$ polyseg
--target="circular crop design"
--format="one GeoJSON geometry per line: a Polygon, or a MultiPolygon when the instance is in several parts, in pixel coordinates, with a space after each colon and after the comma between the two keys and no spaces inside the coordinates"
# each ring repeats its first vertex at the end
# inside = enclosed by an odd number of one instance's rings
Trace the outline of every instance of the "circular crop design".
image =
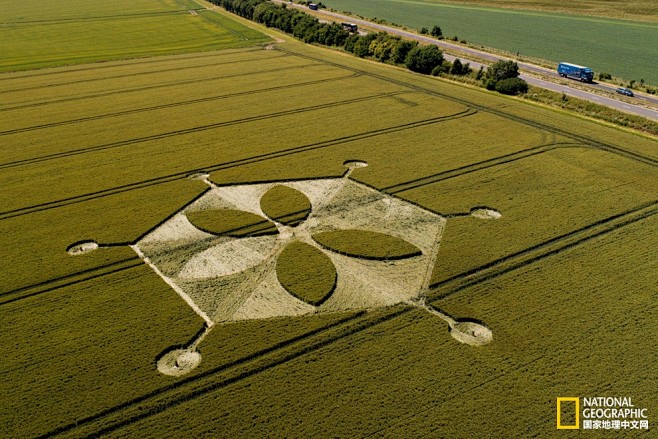
{"type": "Polygon", "coordinates": [[[336,286],[337,276],[336,270],[330,258],[317,248],[305,243],[297,241],[292,243],[285,247],[278,257],[276,269],[277,277],[282,286],[292,295],[308,304],[316,306],[322,304],[330,295],[336,286]]]}
{"type": "Polygon", "coordinates": [[[163,374],[171,376],[179,376],[187,374],[193,369],[197,367],[201,360],[201,356],[198,352],[185,349],[177,349],[167,353],[160,358],[157,363],[157,369],[163,374]]]}
{"type": "Polygon", "coordinates": [[[238,210],[219,209],[211,210],[193,211],[186,213],[188,220],[197,228],[205,232],[217,235],[224,235],[234,237],[249,237],[274,234],[278,233],[276,226],[267,220],[267,219],[255,214],[238,210]]]}
{"type": "Polygon", "coordinates": [[[493,339],[492,331],[485,325],[479,323],[468,321],[457,321],[454,325],[450,326],[450,330],[451,336],[461,343],[468,344],[474,346],[481,346],[490,343],[493,339]]]}
{"type": "Polygon", "coordinates": [[[309,199],[301,192],[290,187],[282,185],[277,185],[267,191],[260,200],[260,207],[267,216],[274,221],[289,226],[297,226],[307,218],[311,212],[311,204],[309,199]]]}
{"type": "Polygon", "coordinates": [[[88,253],[93,251],[99,248],[99,245],[94,241],[82,241],[72,245],[67,248],[67,252],[71,255],[80,255],[88,253]]]}
{"type": "Polygon", "coordinates": [[[337,230],[333,231],[324,232],[313,235],[313,239],[324,247],[335,252],[353,257],[376,260],[391,260],[402,259],[421,255],[422,251],[417,247],[400,238],[386,234],[372,231],[362,230],[337,230]]]}

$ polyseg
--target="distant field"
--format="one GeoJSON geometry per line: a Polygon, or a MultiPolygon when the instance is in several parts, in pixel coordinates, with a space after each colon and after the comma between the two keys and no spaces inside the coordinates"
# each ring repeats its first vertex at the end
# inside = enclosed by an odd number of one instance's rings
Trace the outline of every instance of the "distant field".
{"type": "Polygon", "coordinates": [[[658,84],[658,70],[654,67],[658,58],[658,24],[545,13],[528,11],[499,9],[438,3],[433,1],[415,0],[327,0],[326,5],[331,8],[373,18],[379,18],[415,29],[437,25],[441,27],[444,35],[450,37],[456,35],[470,43],[479,44],[529,56],[538,57],[556,62],[567,61],[589,66],[597,72],[605,72],[627,79],[644,80],[652,84],[658,84]]]}
{"type": "MultiPolygon", "coordinates": [[[[0,260],[4,261],[0,289],[1,420],[8,437],[52,437],[277,436],[436,436],[463,437],[549,435],[555,431],[554,405],[556,396],[624,394],[654,414],[658,408],[650,391],[658,369],[646,354],[655,336],[656,217],[658,213],[657,142],[516,101],[296,43],[286,43],[271,51],[256,47],[2,74],[0,146],[0,260]],[[482,320],[493,330],[494,343],[478,348],[459,344],[450,337],[445,321],[409,305],[217,324],[198,346],[203,361],[188,375],[172,378],[157,371],[156,360],[169,349],[188,345],[205,323],[130,247],[208,189],[207,183],[188,177],[205,173],[217,185],[309,180],[344,176],[344,162],[367,161],[368,167],[352,169],[350,178],[382,197],[375,209],[387,210],[384,193],[447,218],[435,262],[428,272],[431,304],[452,315],[482,320]],[[94,239],[102,248],[74,257],[65,251],[71,244],[94,239]],[[496,209],[503,217],[487,220],[468,215],[475,207],[496,209]]],[[[333,240],[331,246],[368,257],[361,242],[333,240]]],[[[356,261],[376,274],[394,261],[356,261]]],[[[264,197],[263,209],[279,220],[291,213],[275,211],[264,197]]],[[[304,270],[304,259],[287,258],[282,265],[304,270]]],[[[313,221],[318,204],[298,217],[299,222],[313,221]]],[[[357,209],[348,198],[335,208],[357,209]]],[[[345,277],[344,266],[336,265],[338,283],[345,277]]],[[[308,277],[293,278],[307,286],[308,277]]]]}
{"type": "Polygon", "coordinates": [[[507,8],[531,10],[540,10],[548,12],[554,12],[627,19],[634,20],[658,22],[658,4],[652,0],[611,0],[607,1],[587,0],[575,0],[567,2],[557,2],[549,0],[517,0],[510,2],[502,2],[495,0],[443,0],[436,3],[445,3],[488,6],[500,8],[507,8]]]}
{"type": "Polygon", "coordinates": [[[3,49],[0,55],[0,71],[12,71],[129,58],[247,46],[269,40],[264,35],[217,14],[211,14],[193,1],[155,0],[122,0],[115,2],[68,1],[63,3],[58,2],[14,1],[4,2],[0,15],[0,38],[3,42],[3,49]]]}

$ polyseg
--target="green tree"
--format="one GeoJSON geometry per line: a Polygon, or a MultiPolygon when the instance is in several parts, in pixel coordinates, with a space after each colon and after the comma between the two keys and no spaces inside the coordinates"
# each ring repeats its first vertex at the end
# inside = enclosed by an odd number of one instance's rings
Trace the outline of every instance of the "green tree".
{"type": "Polygon", "coordinates": [[[434,25],[429,34],[437,38],[442,37],[442,31],[440,27],[436,25],[434,25]]]}
{"type": "Polygon", "coordinates": [[[412,49],[408,54],[405,60],[405,64],[409,70],[420,73],[426,74],[430,74],[435,67],[442,64],[443,60],[443,55],[436,45],[427,45],[425,46],[418,46],[412,49]]]}
{"type": "Polygon", "coordinates": [[[457,58],[452,64],[451,68],[449,73],[453,75],[462,75],[463,73],[463,66],[459,58],[457,58]]]}
{"type": "Polygon", "coordinates": [[[390,56],[391,61],[396,64],[400,64],[404,63],[409,52],[413,49],[418,46],[418,42],[398,39],[396,44],[392,48],[390,56]]]}
{"type": "Polygon", "coordinates": [[[496,82],[505,79],[513,78],[517,78],[519,74],[518,64],[512,60],[506,61],[501,60],[496,62],[488,67],[486,77],[496,82]]]}
{"type": "Polygon", "coordinates": [[[420,34],[421,34],[425,35],[429,33],[429,31],[427,27],[422,27],[420,30],[420,34]]]}

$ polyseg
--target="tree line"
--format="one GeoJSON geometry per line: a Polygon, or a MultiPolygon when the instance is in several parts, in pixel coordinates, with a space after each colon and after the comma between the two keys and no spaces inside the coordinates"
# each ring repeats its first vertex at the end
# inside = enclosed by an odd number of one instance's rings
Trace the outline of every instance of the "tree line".
{"type": "MultiPolygon", "coordinates": [[[[409,70],[423,74],[465,76],[473,73],[468,63],[463,64],[458,58],[452,64],[445,59],[441,50],[435,45],[420,45],[414,41],[404,40],[400,37],[383,32],[363,34],[351,33],[336,23],[322,23],[315,17],[293,8],[288,8],[286,4],[279,5],[267,0],[209,0],[214,4],[222,7],[229,12],[234,13],[248,19],[285,32],[307,43],[314,43],[341,48],[361,58],[370,58],[385,63],[406,66],[409,70]]],[[[518,65],[512,61],[500,61],[489,67],[485,73],[482,69],[473,75],[488,89],[507,94],[527,93],[527,84],[518,77],[518,65]]],[[[440,38],[443,32],[435,25],[430,34],[440,38]]]]}

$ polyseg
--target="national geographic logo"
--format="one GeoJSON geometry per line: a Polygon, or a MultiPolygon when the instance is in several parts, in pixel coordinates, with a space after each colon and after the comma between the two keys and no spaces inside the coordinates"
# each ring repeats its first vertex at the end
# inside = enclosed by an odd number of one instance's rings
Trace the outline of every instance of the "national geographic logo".
{"type": "Polygon", "coordinates": [[[633,403],[631,397],[557,397],[557,429],[609,430],[649,430],[649,423],[646,408],[636,407],[633,403]]]}

